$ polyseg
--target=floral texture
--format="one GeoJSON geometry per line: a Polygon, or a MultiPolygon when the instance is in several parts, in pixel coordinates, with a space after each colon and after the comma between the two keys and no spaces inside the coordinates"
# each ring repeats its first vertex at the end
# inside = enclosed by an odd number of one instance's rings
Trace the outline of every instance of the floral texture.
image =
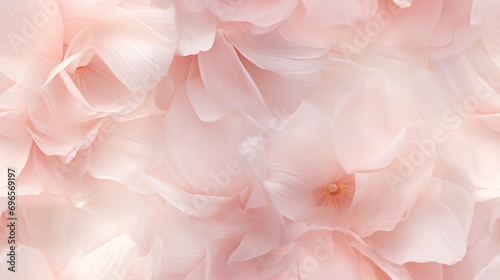
{"type": "Polygon", "coordinates": [[[200,280],[240,279],[244,280],[461,279],[496,280],[500,275],[500,2],[492,0],[21,0],[0,2],[0,121],[0,279],[36,280],[200,280]]]}

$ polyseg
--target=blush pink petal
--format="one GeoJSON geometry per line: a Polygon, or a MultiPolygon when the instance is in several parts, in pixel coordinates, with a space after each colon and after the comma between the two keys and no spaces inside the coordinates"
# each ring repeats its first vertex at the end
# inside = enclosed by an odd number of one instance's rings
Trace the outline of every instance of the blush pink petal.
{"type": "Polygon", "coordinates": [[[316,25],[321,28],[338,24],[348,25],[352,26],[359,20],[364,18],[368,14],[365,10],[365,7],[376,6],[375,1],[367,1],[359,0],[347,2],[332,0],[334,1],[326,0],[302,0],[303,3],[307,10],[307,15],[311,20],[315,21],[316,25]]]}
{"type": "Polygon", "coordinates": [[[297,4],[298,0],[257,0],[253,1],[237,0],[206,0],[205,4],[206,7],[223,22],[234,21],[239,21],[248,22],[258,26],[267,27],[279,23],[288,17],[292,12],[297,4]]]}
{"type": "Polygon", "coordinates": [[[66,162],[70,161],[80,149],[86,149],[92,142],[100,125],[99,121],[91,121],[87,123],[77,123],[66,120],[61,120],[56,113],[58,112],[51,111],[50,105],[44,104],[41,101],[37,106],[32,107],[29,113],[31,121],[30,131],[35,141],[42,151],[48,155],[55,155],[62,156],[66,162]],[[64,130],[59,128],[64,127],[64,130]]]}
{"type": "Polygon", "coordinates": [[[499,32],[498,27],[500,23],[498,18],[495,16],[496,12],[500,10],[500,5],[498,2],[489,0],[477,0],[473,2],[472,9],[471,24],[479,28],[481,32],[481,38],[487,51],[490,56],[491,60],[495,63],[497,67],[500,67],[500,60],[498,59],[500,42],[498,38],[499,32]]]}
{"type": "Polygon", "coordinates": [[[237,204],[237,196],[230,197],[202,194],[194,194],[188,193],[174,186],[148,175],[142,175],[145,182],[157,193],[173,206],[180,210],[182,212],[188,215],[198,217],[207,217],[214,216],[221,212],[231,204],[237,204]]]}
{"type": "Polygon", "coordinates": [[[9,94],[7,94],[16,84],[15,82],[3,73],[0,70],[0,98],[3,100],[5,100],[9,94]]]}
{"type": "Polygon", "coordinates": [[[498,251],[500,247],[497,236],[498,236],[500,221],[498,213],[498,202],[500,202],[499,198],[489,198],[488,200],[476,203],[474,211],[474,217],[468,241],[469,246],[465,260],[473,264],[473,268],[476,276],[485,268],[498,256],[498,251]]]}
{"type": "Polygon", "coordinates": [[[326,63],[325,49],[293,44],[287,40],[277,31],[259,35],[252,35],[247,33],[239,32],[233,28],[229,28],[224,31],[224,34],[241,55],[241,60],[252,77],[266,103],[269,107],[280,109],[286,106],[289,111],[294,111],[305,98],[309,97],[320,82],[322,75],[322,70],[326,63]]]}
{"type": "Polygon", "coordinates": [[[313,209],[318,206],[318,201],[323,194],[324,188],[330,184],[334,183],[341,177],[343,170],[336,159],[330,141],[333,136],[329,131],[330,119],[315,107],[305,102],[287,121],[284,131],[280,132],[269,146],[267,152],[267,170],[264,185],[266,190],[269,194],[281,215],[296,221],[301,221],[305,218],[310,218],[313,209]]]}
{"type": "Polygon", "coordinates": [[[87,152],[89,160],[88,172],[92,176],[97,178],[113,180],[127,185],[131,190],[142,193],[151,193],[154,191],[149,188],[144,186],[144,182],[137,174],[160,164],[162,160],[159,151],[163,142],[163,135],[161,132],[161,117],[155,117],[153,116],[122,123],[109,123],[100,131],[92,145],[87,152]]]}
{"type": "Polygon", "coordinates": [[[121,7],[122,6],[129,12],[146,25],[164,37],[169,39],[173,41],[177,41],[179,35],[178,32],[178,27],[175,20],[176,15],[176,11],[173,5],[170,1],[163,1],[158,4],[162,7],[155,7],[151,2],[151,6],[144,5],[141,1],[137,1],[137,3],[121,3],[121,7]]]}
{"type": "Polygon", "coordinates": [[[353,199],[352,212],[348,220],[349,228],[362,237],[366,237],[378,231],[392,231],[401,221],[416,202],[416,200],[430,180],[432,169],[432,163],[427,163],[430,165],[414,170],[410,176],[405,177],[404,184],[396,184],[390,180],[389,176],[400,176],[396,169],[401,166],[395,163],[393,168],[380,173],[368,174],[356,174],[356,192],[353,199]]]}
{"type": "MultiPolygon", "coordinates": [[[[303,279],[321,279],[327,275],[338,276],[344,279],[390,279],[384,271],[370,257],[366,257],[362,251],[358,251],[356,247],[351,247],[351,238],[347,237],[339,232],[332,232],[324,230],[314,230],[306,233],[297,240],[301,245],[294,262],[281,275],[281,279],[294,278],[303,279]]],[[[404,273],[400,273],[399,276],[404,275],[404,273]]]]}
{"type": "Polygon", "coordinates": [[[0,47],[0,72],[6,73],[7,77],[17,82],[36,87],[41,85],[50,68],[56,65],[62,56],[63,26],[59,9],[56,1],[52,0],[42,1],[29,1],[9,2],[3,2],[0,7],[0,16],[3,20],[0,32],[5,41],[0,47]]]}
{"type": "Polygon", "coordinates": [[[479,31],[471,26],[471,13],[474,0],[459,1],[461,2],[447,0],[443,2],[442,11],[436,26],[430,38],[430,47],[436,50],[432,52],[438,57],[443,56],[447,56],[454,53],[459,53],[474,44],[479,37],[480,33],[479,31]]]}
{"type": "Polygon", "coordinates": [[[293,243],[283,247],[279,247],[272,250],[258,258],[256,258],[250,262],[244,262],[240,264],[240,266],[233,265],[235,271],[242,271],[242,274],[251,275],[255,278],[266,279],[281,279],[277,276],[281,273],[289,268],[295,256],[298,249],[297,243],[293,243]]]}
{"type": "Polygon", "coordinates": [[[173,3],[176,7],[176,22],[179,29],[179,35],[177,51],[181,56],[195,55],[203,51],[208,51],[212,46],[214,42],[216,34],[216,30],[217,18],[210,13],[210,12],[203,9],[203,3],[194,3],[197,2],[203,2],[201,1],[196,1],[174,0],[173,3]]]}
{"type": "Polygon", "coordinates": [[[15,168],[17,172],[21,172],[28,159],[33,141],[25,127],[26,115],[24,114],[19,114],[8,112],[2,112],[0,115],[0,140],[2,144],[0,147],[0,159],[6,167],[10,167],[15,168]]]}
{"type": "Polygon", "coordinates": [[[124,13],[120,13],[110,10],[106,21],[101,22],[100,31],[95,33],[95,42],[96,54],[108,65],[110,69],[123,84],[132,91],[138,86],[148,87],[146,79],[156,79],[166,74],[166,69],[172,60],[175,47],[175,38],[167,38],[162,36],[140,21],[136,18],[124,13]],[[110,36],[110,34],[121,34],[121,36],[110,36]],[[122,31],[127,29],[127,33],[122,31]]]}
{"type": "MultiPolygon", "coordinates": [[[[90,275],[95,279],[110,279],[117,276],[127,279],[139,275],[136,269],[142,269],[143,275],[161,275],[163,268],[154,267],[151,256],[152,246],[157,245],[158,239],[164,242],[169,239],[170,233],[174,228],[158,222],[162,219],[170,219],[172,213],[157,195],[138,195],[127,190],[125,186],[87,177],[84,185],[89,191],[84,195],[69,196],[44,194],[32,196],[28,195],[18,196],[18,201],[26,205],[17,212],[24,218],[18,224],[18,234],[16,242],[21,246],[36,248],[43,253],[53,275],[59,279],[85,279],[90,275]],[[67,225],[66,230],[60,230],[61,223],[67,225]],[[49,220],[45,217],[54,217],[49,220]]],[[[39,259],[39,265],[43,265],[43,260],[39,259]]]]}
{"type": "Polygon", "coordinates": [[[123,234],[111,240],[99,247],[81,257],[77,262],[73,262],[66,266],[57,279],[88,279],[89,276],[93,279],[111,279],[115,277],[119,277],[124,275],[131,269],[134,259],[139,255],[139,248],[129,235],[123,234]]]}
{"type": "Polygon", "coordinates": [[[445,264],[453,264],[459,261],[465,256],[468,230],[472,219],[471,212],[473,202],[469,194],[459,186],[440,180],[433,180],[430,185],[431,189],[416,202],[407,219],[399,224],[391,232],[378,232],[369,237],[370,243],[377,252],[384,258],[397,264],[403,264],[410,261],[419,262],[437,262],[445,264]]]}
{"type": "Polygon", "coordinates": [[[495,92],[498,85],[497,78],[498,71],[487,54],[485,52],[484,48],[479,45],[470,49],[467,56],[460,56],[452,62],[444,63],[446,62],[439,63],[434,73],[439,78],[442,89],[449,94],[442,96],[447,96],[448,102],[440,113],[439,121],[443,121],[449,126],[458,127],[466,119],[475,114],[491,114],[499,112],[500,104],[500,96],[495,92]],[[468,105],[473,101],[475,106],[468,105]]]}
{"type": "MultiPolygon", "coordinates": [[[[19,258],[16,263],[16,271],[14,272],[7,270],[7,266],[2,265],[2,269],[0,271],[0,276],[3,279],[28,279],[51,280],[57,280],[52,272],[48,262],[44,255],[41,251],[36,248],[21,245],[16,248],[16,254],[24,256],[23,258],[19,258]],[[15,274],[15,278],[12,277],[12,274],[15,274]]],[[[7,254],[7,251],[3,251],[1,252],[7,254]]]]}
{"type": "Polygon", "coordinates": [[[391,262],[379,255],[377,251],[372,248],[371,246],[367,245],[365,241],[349,236],[348,238],[350,246],[364,256],[372,261],[376,265],[381,269],[377,274],[382,279],[389,277],[389,279],[410,279],[411,277],[407,269],[403,266],[398,265],[391,262]]]}
{"type": "MultiPolygon", "coordinates": [[[[172,238],[169,243],[165,248],[165,261],[164,265],[170,278],[180,278],[187,279],[188,274],[196,275],[196,265],[200,266],[203,264],[206,252],[204,241],[201,236],[197,236],[194,234],[189,235],[178,235],[172,238]]],[[[202,277],[204,276],[200,275],[198,276],[202,277]]]]}
{"type": "Polygon", "coordinates": [[[281,35],[282,36],[291,42],[299,42],[304,45],[322,48],[329,48],[341,35],[341,31],[342,27],[334,26],[319,27],[316,22],[317,20],[309,16],[307,8],[301,4],[296,7],[296,9],[289,18],[283,22],[277,27],[281,35]]]}
{"type": "Polygon", "coordinates": [[[409,263],[405,264],[405,267],[408,271],[411,276],[411,279],[425,279],[434,280],[445,279],[443,273],[443,267],[441,264],[434,262],[427,263],[409,263]]]}
{"type": "Polygon", "coordinates": [[[444,0],[433,1],[427,0],[415,1],[410,7],[404,8],[389,6],[394,5],[391,0],[386,0],[387,5],[384,5],[391,16],[389,24],[383,28],[382,32],[377,39],[382,40],[385,44],[411,46],[420,48],[429,46],[432,33],[439,21],[441,14],[444,0]],[[419,32],[419,37],[405,31],[406,30],[414,30],[415,32],[419,32]]]}
{"type": "Polygon", "coordinates": [[[218,120],[228,113],[231,109],[229,107],[216,101],[208,92],[206,87],[201,77],[198,62],[196,59],[192,61],[187,82],[185,88],[180,86],[179,94],[187,94],[192,105],[197,115],[202,121],[209,122],[213,122],[218,120]]]}
{"type": "Polygon", "coordinates": [[[481,280],[485,280],[490,279],[494,275],[499,275],[500,271],[500,255],[498,255],[493,258],[489,264],[480,271],[479,272],[474,279],[481,280]]]}
{"type": "Polygon", "coordinates": [[[217,35],[213,46],[209,51],[200,53],[198,57],[199,72],[207,91],[208,95],[218,103],[232,108],[241,110],[245,112],[252,112],[262,110],[264,103],[256,84],[242,64],[236,52],[232,46],[221,34],[217,35]]]}
{"type": "Polygon", "coordinates": [[[43,192],[52,194],[77,196],[87,192],[84,187],[83,181],[81,176],[84,172],[83,168],[78,165],[82,160],[81,164],[85,166],[86,162],[80,158],[71,162],[67,163],[60,156],[49,156],[45,154],[34,144],[30,150],[30,154],[26,165],[18,178],[18,183],[24,186],[18,193],[24,195],[38,195],[43,192]]]}
{"type": "Polygon", "coordinates": [[[464,49],[474,44],[479,34],[475,29],[470,26],[472,0],[460,1],[461,2],[445,0],[443,1],[394,1],[402,8],[396,14],[389,10],[392,14],[389,24],[384,30],[380,38],[385,43],[408,46],[417,45],[430,48],[430,53],[432,57],[438,58],[447,56],[454,53],[459,53],[464,49]],[[406,28],[410,28],[419,32],[420,36],[409,36],[402,31],[406,28]],[[423,16],[428,20],[422,23],[423,16]]]}
{"type": "Polygon", "coordinates": [[[463,127],[470,148],[473,154],[473,163],[467,170],[472,182],[477,186],[483,188],[498,188],[500,181],[495,177],[500,167],[500,162],[499,158],[500,154],[499,133],[485,125],[481,120],[476,120],[472,121],[467,121],[463,127]]]}
{"type": "Polygon", "coordinates": [[[90,23],[96,21],[96,11],[102,8],[117,7],[120,1],[118,0],[106,0],[100,1],[92,0],[88,1],[70,0],[66,0],[62,1],[58,1],[63,21],[64,29],[64,43],[67,47],[71,43],[76,35],[82,30],[88,27],[90,23]]]}
{"type": "Polygon", "coordinates": [[[75,86],[80,89],[82,96],[91,107],[100,110],[105,110],[114,109],[109,104],[114,104],[119,102],[124,93],[128,93],[129,91],[111,72],[109,68],[100,58],[96,57],[91,59],[88,65],[82,70],[75,70],[70,76],[73,81],[75,86]]]}
{"type": "Polygon", "coordinates": [[[355,170],[372,169],[384,167],[397,157],[398,151],[411,131],[410,126],[415,124],[418,120],[416,109],[405,96],[396,90],[397,86],[378,74],[374,73],[370,75],[363,81],[351,87],[336,104],[336,111],[333,117],[333,130],[341,132],[342,137],[334,137],[332,141],[337,158],[348,173],[355,170]]]}
{"type": "Polygon", "coordinates": [[[323,75],[321,82],[315,90],[313,95],[307,100],[309,101],[320,109],[329,116],[332,117],[336,111],[336,106],[338,100],[342,98],[344,91],[360,82],[366,78],[367,70],[361,65],[351,61],[336,57],[334,53],[330,52],[327,57],[327,63],[323,70],[323,75]]]}
{"type": "MultiPolygon", "coordinates": [[[[89,17],[91,13],[94,17],[88,20],[90,24],[82,26],[77,25],[75,31],[67,45],[63,62],[53,69],[46,83],[50,83],[58,73],[72,94],[76,96],[81,94],[86,102],[95,108],[102,110],[116,110],[116,105],[134,107],[156,88],[160,81],[166,74],[175,50],[177,34],[175,28],[169,28],[157,31],[147,24],[155,24],[157,16],[164,15],[163,10],[131,8],[131,12],[137,12],[140,18],[135,16],[123,9],[106,5],[96,10],[94,6],[80,12],[67,11],[66,17],[74,17],[77,22],[82,13],[89,17]],[[148,23],[144,23],[139,19],[145,19],[148,23]],[[96,17],[103,14],[107,16],[96,17]]],[[[174,22],[173,16],[166,16],[162,23],[167,26],[172,26],[174,22]]]]}
{"type": "Polygon", "coordinates": [[[258,220],[254,220],[255,224],[253,228],[246,231],[239,244],[229,258],[228,262],[238,262],[247,261],[256,257],[258,257],[280,246],[283,239],[282,236],[282,227],[284,224],[282,219],[274,210],[272,205],[268,205],[263,207],[254,209],[247,210],[245,214],[252,218],[259,217],[258,220]]]}
{"type": "MultiPolygon", "coordinates": [[[[224,195],[232,196],[245,189],[250,183],[251,174],[247,171],[248,166],[247,155],[241,149],[242,142],[251,137],[258,137],[258,131],[255,125],[239,113],[234,112],[214,122],[205,122],[200,120],[193,109],[186,95],[178,95],[173,102],[172,106],[164,120],[165,141],[163,144],[165,148],[164,161],[160,168],[165,175],[160,176],[189,193],[197,194],[224,195]],[[186,131],[186,127],[191,128],[186,131]]],[[[251,152],[259,153],[258,148],[252,148],[251,152]]],[[[255,167],[260,163],[254,160],[255,167]]],[[[252,162],[254,158],[249,158],[252,162]]]]}

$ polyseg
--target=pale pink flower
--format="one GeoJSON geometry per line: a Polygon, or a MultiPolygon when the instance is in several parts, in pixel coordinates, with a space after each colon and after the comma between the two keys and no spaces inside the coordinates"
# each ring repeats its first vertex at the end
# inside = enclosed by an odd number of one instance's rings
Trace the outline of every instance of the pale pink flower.
{"type": "Polygon", "coordinates": [[[199,118],[205,121],[213,121],[223,116],[232,110],[239,110],[256,119],[270,109],[287,107],[292,112],[306,97],[310,95],[321,79],[321,72],[325,62],[325,56],[328,46],[316,46],[297,40],[288,40],[277,27],[289,17],[299,3],[296,1],[204,1],[174,1],[177,9],[177,19],[180,34],[177,52],[182,56],[197,55],[189,59],[182,58],[181,64],[174,62],[170,71],[174,73],[181,72],[186,76],[180,80],[180,85],[186,82],[186,90],[199,118]],[[267,8],[262,10],[263,4],[267,8]]]}
{"type": "MultiPolygon", "coordinates": [[[[0,31],[10,41],[1,45],[2,58],[0,67],[1,85],[2,114],[16,113],[25,123],[19,123],[21,127],[27,127],[38,147],[48,156],[61,156],[62,165],[70,162],[80,150],[88,149],[103,128],[102,123],[110,119],[126,122],[149,115],[157,114],[168,107],[168,95],[172,90],[166,76],[176,45],[177,32],[174,22],[174,8],[170,4],[160,7],[145,5],[141,2],[93,1],[65,1],[41,0],[37,1],[21,1],[17,6],[4,3],[0,12],[6,20],[0,31]],[[157,95],[160,90],[165,92],[161,98],[157,95]]],[[[32,142],[22,140],[17,145],[27,144],[17,148],[23,155],[28,153],[32,142]]],[[[21,172],[26,156],[20,156],[20,162],[12,162],[21,172]]],[[[20,127],[4,135],[10,138],[14,132],[21,136],[20,127]]],[[[6,158],[9,165],[11,160],[6,158]]]]}
{"type": "MultiPolygon", "coordinates": [[[[165,243],[176,229],[172,224],[160,222],[169,219],[176,213],[156,195],[141,195],[129,192],[125,186],[110,182],[88,178],[84,184],[88,194],[70,197],[44,194],[19,196],[17,201],[24,206],[18,209],[17,229],[16,252],[18,259],[16,275],[22,279],[105,279],[160,279],[166,270],[158,258],[162,250],[161,244],[165,243]]],[[[6,228],[4,226],[0,232],[2,239],[0,246],[4,264],[8,249],[6,228]]],[[[1,277],[8,279],[12,276],[2,263],[1,277]]],[[[1,218],[4,225],[6,217],[4,213],[1,218]]]]}
{"type": "MultiPolygon", "coordinates": [[[[349,236],[346,246],[352,246],[360,255],[349,260],[355,264],[357,258],[368,258],[367,263],[374,262],[379,268],[370,272],[354,266],[345,273],[355,278],[356,273],[370,273],[374,275],[382,271],[393,279],[405,279],[418,272],[417,264],[405,267],[411,263],[432,262],[439,266],[453,265],[463,259],[468,244],[467,238],[473,214],[472,184],[465,176],[456,177],[461,171],[448,160],[448,156],[438,154],[444,142],[435,140],[428,146],[429,133],[443,128],[428,129],[418,120],[418,110],[412,106],[406,95],[391,92],[390,81],[381,74],[366,74],[365,80],[346,86],[348,90],[330,104],[334,114],[330,117],[306,102],[300,107],[291,123],[266,150],[268,165],[264,184],[279,213],[288,219],[290,226],[308,224],[308,231],[324,230],[349,236]],[[418,161],[411,159],[418,154],[418,161]]],[[[318,260],[313,254],[314,248],[306,242],[304,249],[307,253],[297,259],[297,266],[292,274],[304,275],[302,264],[308,259],[318,260]]],[[[325,261],[316,264],[316,268],[308,272],[313,279],[319,279],[331,262],[325,261]]],[[[469,265],[466,269],[471,273],[474,268],[469,265]]]]}
{"type": "Polygon", "coordinates": [[[54,68],[45,83],[49,83],[58,78],[64,83],[51,91],[65,91],[64,86],[74,96],[79,98],[83,106],[102,111],[113,112],[121,112],[136,108],[157,85],[159,81],[166,73],[173,56],[177,34],[175,28],[159,28],[158,25],[169,27],[174,25],[173,7],[167,10],[130,4],[123,7],[102,3],[97,3],[82,5],[81,1],[67,1],[60,7],[66,29],[64,36],[64,56],[62,62],[54,68]]]}
{"type": "Polygon", "coordinates": [[[431,1],[385,0],[378,3],[370,17],[358,22],[354,28],[348,29],[344,36],[335,42],[334,49],[345,56],[354,58],[369,51],[379,57],[387,57],[398,56],[402,53],[413,52],[413,58],[418,58],[422,50],[427,55],[433,58],[441,58],[458,53],[474,44],[479,36],[477,30],[470,25],[471,17],[472,0],[458,1],[431,1]]]}

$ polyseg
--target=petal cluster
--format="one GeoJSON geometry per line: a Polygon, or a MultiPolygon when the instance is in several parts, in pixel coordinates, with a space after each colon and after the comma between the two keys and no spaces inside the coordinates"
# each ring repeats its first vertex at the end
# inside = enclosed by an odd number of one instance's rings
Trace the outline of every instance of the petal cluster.
{"type": "Polygon", "coordinates": [[[487,0],[93,0],[22,0],[0,2],[0,101],[0,222],[0,279],[86,280],[207,279],[467,279],[492,280],[500,276],[500,2],[487,0]]]}

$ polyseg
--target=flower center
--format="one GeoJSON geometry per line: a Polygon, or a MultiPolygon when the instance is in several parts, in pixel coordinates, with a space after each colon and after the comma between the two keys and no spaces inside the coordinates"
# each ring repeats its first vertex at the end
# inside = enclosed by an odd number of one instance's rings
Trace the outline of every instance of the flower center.
{"type": "Polygon", "coordinates": [[[80,71],[85,69],[86,66],[80,66],[76,68],[76,71],[80,71]]]}
{"type": "Polygon", "coordinates": [[[323,193],[326,198],[337,200],[343,197],[345,193],[343,184],[341,183],[333,183],[326,187],[323,193]]]}

